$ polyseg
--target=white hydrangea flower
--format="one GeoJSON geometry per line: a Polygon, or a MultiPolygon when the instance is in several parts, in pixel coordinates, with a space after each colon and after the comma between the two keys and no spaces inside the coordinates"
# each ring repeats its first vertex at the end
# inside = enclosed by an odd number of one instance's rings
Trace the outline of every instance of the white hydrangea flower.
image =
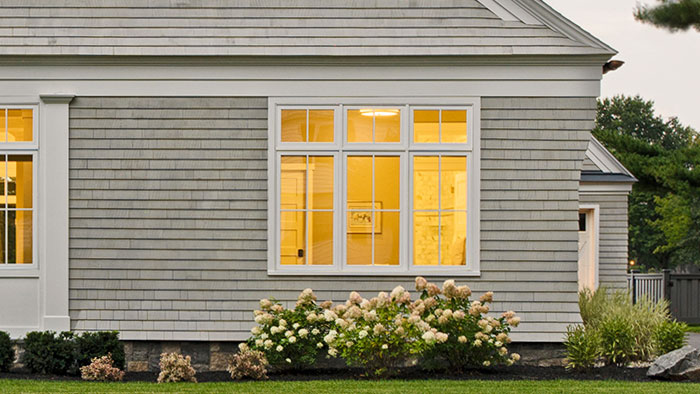
{"type": "Polygon", "coordinates": [[[318,347],[316,348],[321,348],[325,345],[322,344],[324,343],[318,342],[316,346],[318,347]]]}
{"type": "Polygon", "coordinates": [[[289,337],[288,341],[291,343],[295,343],[297,340],[298,339],[294,336],[290,336],[292,337],[289,337]]]}
{"type": "Polygon", "coordinates": [[[276,351],[278,352],[282,352],[284,349],[285,348],[281,345],[279,345],[276,347],[276,351]]]}
{"type": "Polygon", "coordinates": [[[383,344],[381,348],[384,350],[387,350],[388,349],[388,345],[387,344],[383,344]]]}
{"type": "Polygon", "coordinates": [[[314,335],[316,335],[320,334],[320,331],[316,328],[314,328],[311,333],[314,335]]]}
{"type": "Polygon", "coordinates": [[[292,327],[296,330],[297,329],[299,329],[300,325],[299,323],[294,323],[292,327]]]}
{"type": "Polygon", "coordinates": [[[309,333],[307,329],[303,328],[299,330],[298,333],[300,337],[305,338],[308,334],[309,333]]]}
{"type": "Polygon", "coordinates": [[[361,339],[365,338],[368,334],[369,333],[365,330],[361,330],[358,334],[359,338],[361,339]]]}

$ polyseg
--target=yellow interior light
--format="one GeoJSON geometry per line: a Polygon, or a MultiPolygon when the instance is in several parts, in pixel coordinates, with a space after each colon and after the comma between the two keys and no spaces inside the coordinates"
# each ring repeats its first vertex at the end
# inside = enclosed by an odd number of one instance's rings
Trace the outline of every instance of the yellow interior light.
{"type": "Polygon", "coordinates": [[[382,117],[395,116],[399,114],[399,110],[397,109],[361,109],[360,114],[364,116],[373,116],[382,117]]]}

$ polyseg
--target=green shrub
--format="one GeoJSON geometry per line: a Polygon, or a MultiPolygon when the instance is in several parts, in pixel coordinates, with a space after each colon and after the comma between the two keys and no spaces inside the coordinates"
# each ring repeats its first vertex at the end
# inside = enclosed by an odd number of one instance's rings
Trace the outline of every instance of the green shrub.
{"type": "Polygon", "coordinates": [[[566,339],[564,343],[566,349],[567,369],[588,369],[593,367],[600,355],[600,346],[601,348],[600,338],[597,331],[593,330],[586,330],[584,326],[580,325],[567,327],[566,339]]]}
{"type": "Polygon", "coordinates": [[[686,336],[687,325],[685,323],[669,320],[664,322],[656,329],[655,338],[658,354],[662,355],[683,347],[687,343],[686,336]]]}
{"type": "Polygon", "coordinates": [[[59,335],[52,331],[47,331],[43,332],[31,332],[27,334],[25,341],[24,363],[30,371],[36,373],[66,375],[70,369],[74,367],[75,359],[75,345],[73,339],[73,334],[69,332],[61,332],[59,335]]]}
{"type": "Polygon", "coordinates": [[[655,336],[659,326],[670,318],[667,300],[661,300],[655,303],[647,297],[642,297],[634,305],[628,291],[618,291],[612,292],[602,287],[594,293],[587,288],[579,293],[579,305],[583,322],[586,330],[600,330],[603,323],[611,320],[624,321],[626,325],[631,326],[634,342],[632,360],[639,360],[646,361],[650,360],[659,353],[655,336]]]}
{"type": "Polygon", "coordinates": [[[0,372],[7,372],[12,367],[14,360],[15,355],[12,342],[8,333],[0,331],[0,372]]]}
{"type": "MultiPolygon", "coordinates": [[[[294,309],[287,309],[277,302],[266,299],[260,300],[261,310],[254,311],[255,321],[258,325],[251,330],[253,335],[248,342],[251,349],[263,352],[269,364],[279,369],[288,367],[299,369],[313,365],[316,361],[319,353],[324,347],[323,338],[334,324],[334,320],[324,316],[325,310],[316,304],[316,297],[311,289],[305,289],[299,296],[294,309]]],[[[329,306],[330,302],[325,302],[324,306],[329,306]]]]}
{"type": "Polygon", "coordinates": [[[115,367],[123,370],[125,366],[125,359],[124,346],[119,340],[119,333],[116,331],[104,331],[102,332],[85,332],[81,335],[75,337],[77,366],[82,367],[90,364],[92,359],[102,357],[111,354],[111,358],[115,367]]]}
{"type": "Polygon", "coordinates": [[[601,349],[602,356],[606,359],[608,364],[623,365],[632,360],[636,355],[636,346],[634,328],[627,319],[621,318],[616,316],[603,320],[598,328],[600,337],[601,349]]]}

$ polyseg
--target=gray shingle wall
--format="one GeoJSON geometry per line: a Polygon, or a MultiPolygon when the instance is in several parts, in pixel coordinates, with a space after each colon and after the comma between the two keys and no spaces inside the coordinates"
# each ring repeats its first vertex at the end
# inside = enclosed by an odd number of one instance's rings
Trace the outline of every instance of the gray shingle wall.
{"type": "Polygon", "coordinates": [[[628,196],[625,192],[620,194],[581,194],[580,198],[581,204],[596,204],[600,205],[599,250],[599,285],[611,288],[626,288],[626,272],[628,261],[628,196]]]}
{"type": "Polygon", "coordinates": [[[0,54],[5,55],[339,55],[347,56],[406,55],[533,54],[610,54],[609,50],[579,43],[543,25],[528,25],[521,22],[505,22],[475,0],[240,0],[234,1],[212,0],[151,0],[146,3],[141,0],[5,0],[0,3],[0,54]]]}
{"type": "MultiPolygon", "coordinates": [[[[70,109],[70,313],[74,330],[120,329],[124,339],[199,339],[220,340],[245,338],[252,325],[252,310],[263,296],[291,302],[302,288],[313,287],[321,299],[343,300],[352,289],[367,295],[401,284],[412,289],[412,278],[268,277],[266,270],[267,126],[266,98],[189,98],[77,97],[70,109]]],[[[559,340],[566,325],[579,320],[576,301],[578,180],[595,109],[595,98],[486,98],[482,99],[481,277],[464,280],[477,292],[496,291],[495,309],[520,311],[525,322],[518,331],[528,340],[559,340]]]]}

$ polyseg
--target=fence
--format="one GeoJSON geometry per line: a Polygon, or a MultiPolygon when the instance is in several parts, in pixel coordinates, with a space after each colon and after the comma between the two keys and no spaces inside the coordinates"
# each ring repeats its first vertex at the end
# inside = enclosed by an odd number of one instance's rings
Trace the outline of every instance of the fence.
{"type": "Polygon", "coordinates": [[[665,297],[665,290],[664,275],[663,273],[653,274],[641,274],[632,272],[628,276],[628,288],[632,295],[634,303],[643,296],[648,296],[652,301],[656,302],[665,297]]]}
{"type": "Polygon", "coordinates": [[[632,295],[634,303],[635,301],[646,295],[655,301],[665,298],[670,301],[670,311],[675,319],[692,324],[700,324],[700,274],[687,274],[673,273],[669,270],[664,270],[664,272],[659,274],[643,274],[631,272],[628,276],[628,288],[632,295]]]}

